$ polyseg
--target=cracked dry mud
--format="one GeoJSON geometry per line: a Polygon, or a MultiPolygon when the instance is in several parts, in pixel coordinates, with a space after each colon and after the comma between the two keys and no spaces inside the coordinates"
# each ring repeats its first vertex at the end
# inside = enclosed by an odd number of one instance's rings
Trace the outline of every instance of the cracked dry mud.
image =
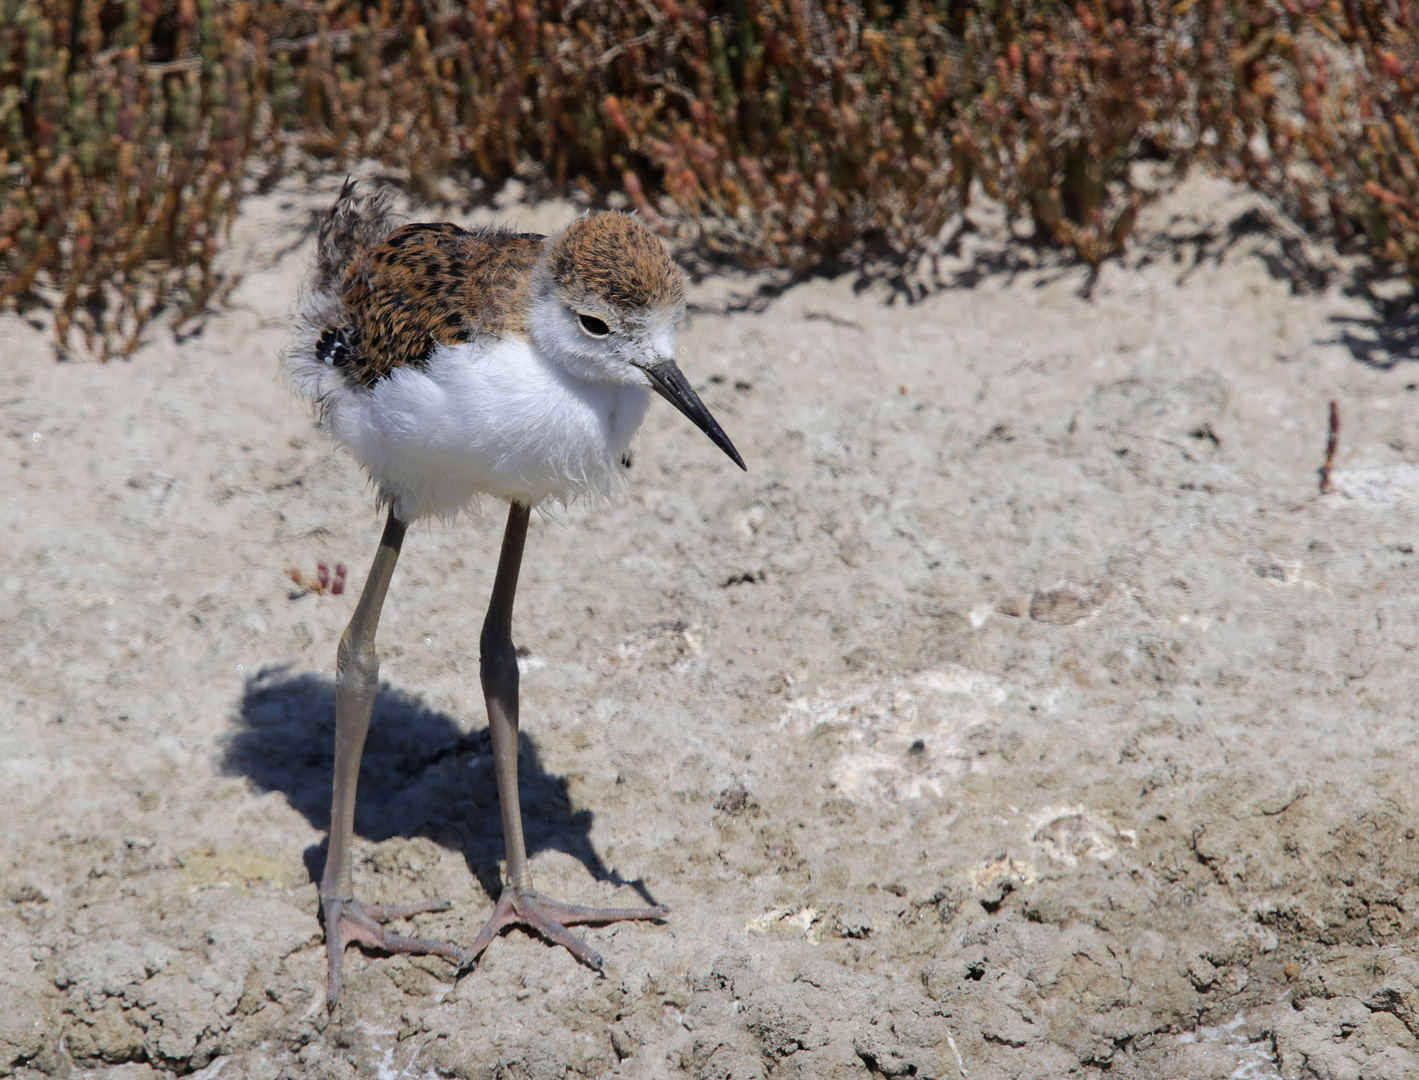
{"type": "MultiPolygon", "coordinates": [[[[703,282],[682,346],[683,365],[751,464],[742,476],[671,410],[653,406],[624,499],[533,521],[515,629],[524,648],[524,795],[538,886],[576,903],[669,903],[668,923],[586,930],[609,964],[603,979],[532,936],[508,933],[461,979],[439,959],[349,954],[342,1007],[327,1017],[315,889],[328,804],[335,648],[380,534],[368,489],[279,384],[274,360],[311,246],[300,230],[330,193],[282,189],[246,204],[232,246],[246,279],[201,333],[112,364],[54,363],[47,330],[15,315],[2,319],[0,575],[0,831],[0,1073],[24,1077],[639,1077],[1410,1077],[1419,1075],[1419,845],[1415,829],[1417,378],[1337,270],[1326,292],[1294,295],[1283,275],[1286,252],[1249,196],[1199,178],[1149,211],[1127,264],[1105,266],[1088,301],[1080,269],[1012,256],[990,214],[938,271],[954,283],[908,305],[844,279],[811,281],[746,306],[754,281],[703,282]],[[1343,420],[1333,495],[1316,490],[1331,398],[1343,420]],[[320,561],[350,568],[343,594],[303,589],[320,561]]],[[[417,934],[469,941],[491,908],[502,848],[476,668],[477,632],[496,557],[500,514],[411,532],[380,628],[384,682],[360,793],[356,882],[371,901],[446,897],[454,909],[415,920],[417,934]]],[[[542,203],[505,214],[529,229],[555,227],[573,208],[542,203]]]]}

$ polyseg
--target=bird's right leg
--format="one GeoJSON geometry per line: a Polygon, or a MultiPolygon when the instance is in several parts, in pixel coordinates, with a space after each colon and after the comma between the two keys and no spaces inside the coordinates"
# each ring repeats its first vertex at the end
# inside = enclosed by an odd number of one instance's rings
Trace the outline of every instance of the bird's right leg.
{"type": "Polygon", "coordinates": [[[461,965],[469,956],[455,944],[436,940],[410,938],[385,930],[384,922],[426,912],[448,910],[449,903],[437,900],[407,905],[373,905],[354,899],[352,875],[353,817],[359,768],[378,684],[379,665],[374,641],[380,612],[405,534],[405,527],[391,510],[367,582],[337,651],[336,736],[332,809],[327,860],[320,891],[327,943],[328,965],[327,1007],[333,1010],[341,987],[343,956],[348,944],[357,941],[391,952],[439,955],[461,965]]]}

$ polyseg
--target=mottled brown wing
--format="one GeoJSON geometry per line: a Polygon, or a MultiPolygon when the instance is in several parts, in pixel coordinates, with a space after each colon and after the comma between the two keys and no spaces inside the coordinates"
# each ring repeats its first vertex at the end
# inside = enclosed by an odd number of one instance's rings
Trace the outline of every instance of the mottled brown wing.
{"type": "Polygon", "coordinates": [[[354,263],[346,274],[342,295],[349,322],[345,337],[330,334],[329,358],[369,387],[397,367],[424,364],[437,344],[461,344],[483,335],[498,337],[527,333],[528,283],[543,241],[541,236],[490,230],[471,232],[450,223],[419,223],[397,229],[376,249],[354,263]]]}

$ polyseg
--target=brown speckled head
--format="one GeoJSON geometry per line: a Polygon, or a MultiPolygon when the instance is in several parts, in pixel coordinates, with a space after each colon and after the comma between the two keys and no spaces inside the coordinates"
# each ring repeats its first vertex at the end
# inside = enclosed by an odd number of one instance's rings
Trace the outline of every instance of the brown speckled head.
{"type": "Polygon", "coordinates": [[[663,243],[638,219],[625,213],[607,212],[579,219],[548,243],[547,265],[557,292],[573,308],[588,306],[588,301],[597,300],[621,309],[647,310],[680,308],[684,301],[684,274],[671,259],[663,243]]]}

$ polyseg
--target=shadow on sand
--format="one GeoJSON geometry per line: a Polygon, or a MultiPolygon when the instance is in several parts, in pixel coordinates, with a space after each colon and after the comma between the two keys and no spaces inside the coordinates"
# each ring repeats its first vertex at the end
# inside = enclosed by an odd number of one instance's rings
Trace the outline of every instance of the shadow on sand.
{"type": "MultiPolygon", "coordinates": [[[[464,736],[450,715],[428,708],[418,697],[381,683],[361,767],[355,818],[355,833],[372,842],[420,835],[459,852],[492,900],[501,892],[499,864],[504,848],[490,741],[486,727],[464,736]]],[[[331,678],[274,666],[248,679],[234,733],[228,739],[222,764],[227,775],[246,775],[263,791],[278,791],[319,830],[328,830],[333,761],[335,689],[331,678]]],[[[543,769],[535,742],[524,732],[520,734],[519,775],[528,853],[557,850],[578,859],[597,880],[630,885],[650,904],[657,903],[640,882],[626,881],[606,868],[589,839],[593,813],[570,810],[566,780],[543,769]]],[[[325,843],[306,850],[305,863],[313,881],[318,881],[324,869],[325,843]]]]}
{"type": "Polygon", "coordinates": [[[1362,317],[1331,316],[1331,321],[1339,327],[1335,343],[1344,345],[1358,361],[1376,370],[1390,370],[1402,363],[1419,360],[1419,297],[1410,292],[1393,298],[1380,295],[1371,280],[1358,276],[1346,290],[1347,294],[1364,299],[1370,311],[1362,317]]]}

